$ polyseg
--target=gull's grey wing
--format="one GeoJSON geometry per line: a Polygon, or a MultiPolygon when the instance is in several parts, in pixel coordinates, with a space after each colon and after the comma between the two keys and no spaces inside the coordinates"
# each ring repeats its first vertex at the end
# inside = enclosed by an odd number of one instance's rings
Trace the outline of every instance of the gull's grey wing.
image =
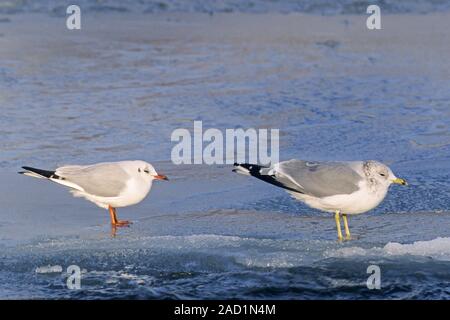
{"type": "Polygon", "coordinates": [[[103,197],[117,197],[125,187],[129,176],[119,165],[112,163],[102,163],[88,166],[66,166],[58,168],[55,173],[61,178],[66,181],[74,184],[82,188],[86,192],[93,195],[103,197]]]}
{"type": "Polygon", "coordinates": [[[310,162],[294,159],[287,161],[278,163],[268,170],[268,174],[273,176],[276,181],[289,189],[293,189],[298,192],[320,198],[340,194],[351,194],[359,189],[358,184],[363,178],[352,168],[351,163],[337,162],[310,162]]]}

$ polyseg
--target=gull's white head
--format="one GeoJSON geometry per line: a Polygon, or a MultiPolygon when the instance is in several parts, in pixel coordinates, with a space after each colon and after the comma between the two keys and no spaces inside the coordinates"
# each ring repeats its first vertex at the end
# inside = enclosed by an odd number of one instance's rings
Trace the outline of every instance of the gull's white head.
{"type": "Polygon", "coordinates": [[[142,177],[146,180],[150,181],[157,180],[168,180],[167,176],[157,173],[154,167],[150,164],[144,161],[135,161],[133,162],[134,168],[134,170],[142,177]]]}
{"type": "Polygon", "coordinates": [[[396,177],[395,175],[389,167],[377,161],[369,160],[364,163],[364,171],[368,178],[373,179],[378,183],[384,185],[388,186],[393,183],[403,185],[407,185],[406,180],[396,177]]]}

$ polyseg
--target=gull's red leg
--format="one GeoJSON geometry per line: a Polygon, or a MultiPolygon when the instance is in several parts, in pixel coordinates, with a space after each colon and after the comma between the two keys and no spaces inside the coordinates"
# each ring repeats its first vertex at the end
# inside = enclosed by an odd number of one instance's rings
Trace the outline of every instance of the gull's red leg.
{"type": "Polygon", "coordinates": [[[116,213],[116,209],[110,206],[108,207],[111,218],[111,224],[115,227],[119,227],[128,226],[132,223],[130,221],[122,220],[118,220],[117,217],[116,213]]]}
{"type": "Polygon", "coordinates": [[[115,209],[113,207],[109,206],[108,205],[109,215],[110,213],[111,225],[115,226],[113,225],[115,225],[117,221],[115,220],[117,220],[115,212],[115,209]]]}

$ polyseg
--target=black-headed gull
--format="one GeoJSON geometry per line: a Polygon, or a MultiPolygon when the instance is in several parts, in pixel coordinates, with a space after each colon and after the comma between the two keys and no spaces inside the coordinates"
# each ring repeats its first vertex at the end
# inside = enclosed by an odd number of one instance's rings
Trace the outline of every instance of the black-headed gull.
{"type": "Polygon", "coordinates": [[[407,185],[406,181],[395,176],[389,167],[379,162],[371,160],[367,161],[337,162],[310,162],[295,159],[274,164],[270,168],[252,164],[235,164],[235,172],[252,176],[285,189],[295,198],[314,208],[327,212],[334,212],[339,241],[343,239],[340,223],[340,216],[342,215],[347,241],[351,238],[347,220],[347,216],[366,212],[378,206],[386,196],[389,187],[392,183],[407,185]]]}
{"type": "Polygon", "coordinates": [[[153,180],[168,180],[165,175],[158,174],[152,165],[144,161],[135,161],[106,162],[89,165],[73,165],[60,167],[53,171],[39,169],[23,166],[24,171],[18,173],[38,178],[44,178],[71,188],[71,193],[76,197],[83,197],[101,207],[109,210],[112,227],[128,226],[130,222],[117,219],[116,208],[129,206],[141,202],[147,195],[151,188],[153,180]]]}

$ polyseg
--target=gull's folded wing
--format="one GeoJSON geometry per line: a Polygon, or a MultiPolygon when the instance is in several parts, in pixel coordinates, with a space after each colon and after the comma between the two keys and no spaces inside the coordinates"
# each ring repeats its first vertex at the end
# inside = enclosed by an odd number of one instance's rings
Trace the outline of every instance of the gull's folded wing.
{"type": "Polygon", "coordinates": [[[359,189],[358,184],[362,178],[352,167],[352,163],[336,162],[310,162],[295,159],[281,162],[268,169],[267,174],[272,176],[276,181],[282,185],[289,186],[289,189],[292,189],[292,184],[296,186],[296,191],[316,197],[320,198],[340,194],[351,194],[359,189]]]}
{"type": "Polygon", "coordinates": [[[92,195],[103,197],[117,197],[126,186],[126,183],[129,178],[128,174],[119,165],[112,163],[101,163],[96,165],[84,166],[66,166],[58,168],[55,173],[64,180],[54,181],[63,184],[65,181],[80,187],[84,191],[92,195]]]}

